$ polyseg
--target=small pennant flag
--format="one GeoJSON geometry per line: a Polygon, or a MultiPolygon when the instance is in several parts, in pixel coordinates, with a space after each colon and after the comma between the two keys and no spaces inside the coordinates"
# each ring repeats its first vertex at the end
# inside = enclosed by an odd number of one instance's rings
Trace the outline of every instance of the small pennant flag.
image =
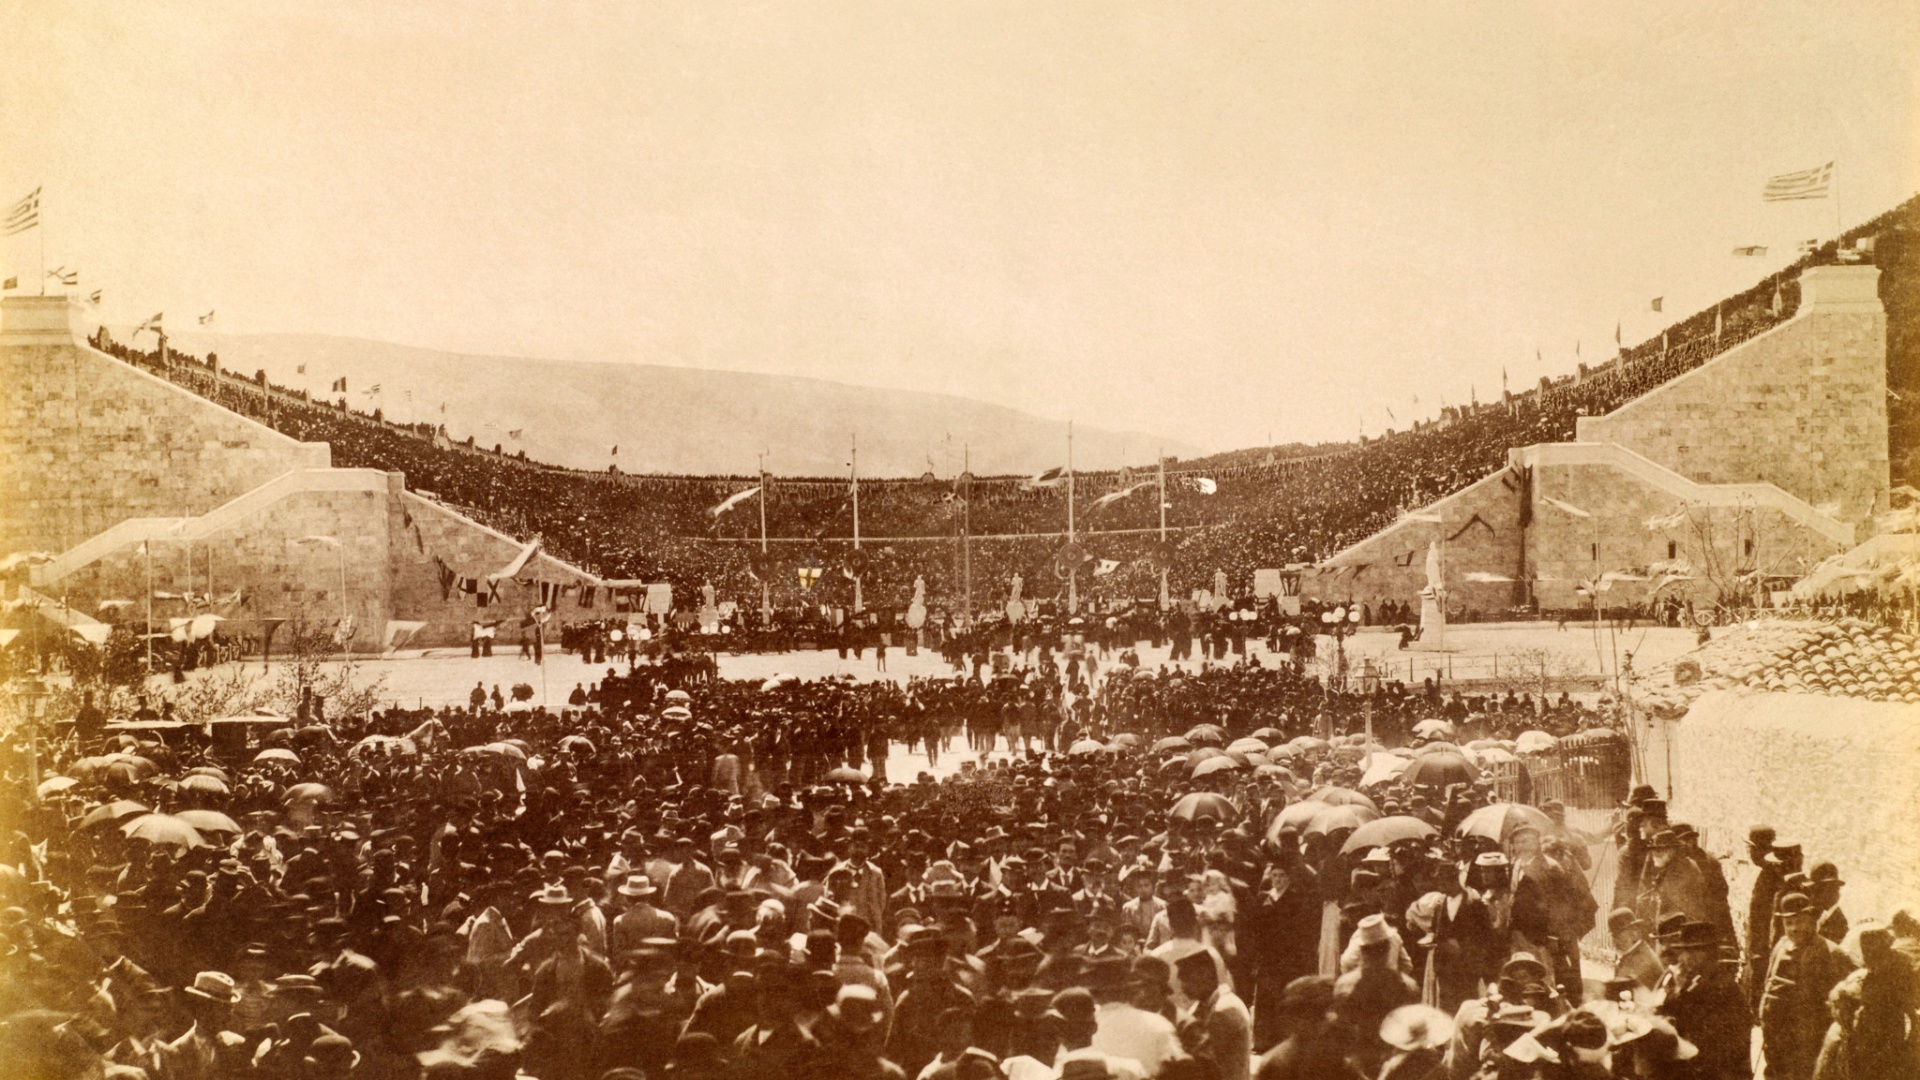
{"type": "Polygon", "coordinates": [[[138,326],[132,333],[136,336],[143,331],[152,330],[159,334],[163,329],[162,324],[164,312],[156,314],[138,326]]]}
{"type": "Polygon", "coordinates": [[[618,444],[614,444],[610,450],[610,456],[617,456],[619,449],[618,444]]]}
{"type": "Polygon", "coordinates": [[[1737,257],[1757,257],[1764,256],[1767,252],[1767,247],[1763,245],[1748,245],[1733,247],[1732,254],[1737,257]]]}
{"type": "Polygon", "coordinates": [[[1093,573],[1095,577],[1108,575],[1118,568],[1120,564],[1116,559],[1097,559],[1093,573]]]}
{"type": "Polygon", "coordinates": [[[1650,302],[1650,311],[1658,313],[1663,311],[1663,305],[1664,297],[1654,297],[1650,302]]]}
{"type": "Polygon", "coordinates": [[[363,392],[366,396],[373,396],[379,394],[381,391],[381,384],[377,383],[363,392]]]}
{"type": "Polygon", "coordinates": [[[199,317],[197,322],[201,325],[206,325],[210,323],[214,320],[215,314],[214,310],[210,310],[206,314],[199,317]]]}
{"type": "Polygon", "coordinates": [[[8,277],[0,285],[0,289],[11,290],[18,288],[18,277],[8,277]]]}
{"type": "Polygon", "coordinates": [[[1617,348],[1623,346],[1622,335],[1622,323],[1617,319],[1616,324],[1615,339],[1617,348]]]}
{"type": "Polygon", "coordinates": [[[62,284],[69,285],[77,284],[79,276],[78,271],[69,271],[63,266],[47,272],[47,276],[58,281],[62,284]]]}
{"type": "Polygon", "coordinates": [[[97,305],[101,302],[103,294],[103,290],[96,290],[89,294],[88,300],[90,304],[97,305]]]}
{"type": "Polygon", "coordinates": [[[11,206],[8,210],[4,221],[0,221],[0,236],[11,236],[37,226],[39,222],[38,215],[41,189],[37,187],[32,192],[11,206]]]}
{"type": "Polygon", "coordinates": [[[1762,201],[1784,201],[1828,198],[1834,163],[1830,162],[1818,167],[1769,177],[1763,189],[1762,201]]]}
{"type": "Polygon", "coordinates": [[[712,508],[710,513],[713,517],[717,518],[739,504],[754,496],[762,490],[759,486],[755,486],[729,496],[719,504],[712,508]]]}
{"type": "Polygon", "coordinates": [[[1056,486],[1064,482],[1066,478],[1066,470],[1062,467],[1054,467],[1037,474],[1028,481],[1030,487],[1047,487],[1056,486]]]}
{"type": "Polygon", "coordinates": [[[509,438],[516,441],[521,439],[523,435],[524,429],[512,429],[507,432],[509,438]]]}

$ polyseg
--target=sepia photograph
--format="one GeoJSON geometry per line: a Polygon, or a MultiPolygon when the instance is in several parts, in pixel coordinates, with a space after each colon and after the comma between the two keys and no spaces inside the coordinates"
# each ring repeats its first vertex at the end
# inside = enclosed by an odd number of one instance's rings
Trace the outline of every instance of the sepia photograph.
{"type": "Polygon", "coordinates": [[[1920,6],[1898,0],[1545,3],[1105,0],[70,2],[0,0],[0,1080],[1920,1080],[1920,6]]]}

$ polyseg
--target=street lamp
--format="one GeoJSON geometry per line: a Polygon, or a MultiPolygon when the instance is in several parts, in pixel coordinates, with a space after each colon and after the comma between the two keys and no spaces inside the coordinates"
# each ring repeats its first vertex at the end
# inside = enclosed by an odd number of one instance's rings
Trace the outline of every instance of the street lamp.
{"type": "Polygon", "coordinates": [[[36,677],[29,677],[22,680],[13,692],[28,733],[28,785],[37,799],[40,776],[38,764],[38,729],[48,691],[42,681],[36,677]]]}
{"type": "Polygon", "coordinates": [[[1337,686],[1344,689],[1348,664],[1344,649],[1344,638],[1357,631],[1361,618],[1361,613],[1358,605],[1343,605],[1322,613],[1321,621],[1327,628],[1325,632],[1334,637],[1336,643],[1337,657],[1335,680],[1337,686]]]}

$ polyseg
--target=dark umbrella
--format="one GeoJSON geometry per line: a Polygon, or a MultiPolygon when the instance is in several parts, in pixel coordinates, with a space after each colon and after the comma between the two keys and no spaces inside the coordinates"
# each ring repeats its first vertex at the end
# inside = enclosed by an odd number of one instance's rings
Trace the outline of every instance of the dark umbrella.
{"type": "Polygon", "coordinates": [[[1342,787],[1329,786],[1320,789],[1310,795],[1310,799],[1332,806],[1343,806],[1348,805],[1359,806],[1377,813],[1379,808],[1375,802],[1363,793],[1342,787]]]}
{"type": "Polygon", "coordinates": [[[825,776],[826,780],[839,783],[864,784],[868,778],[858,770],[845,766],[841,766],[829,771],[825,776]]]}
{"type": "Polygon", "coordinates": [[[1334,833],[1346,829],[1355,829],[1379,817],[1378,812],[1363,806],[1347,805],[1326,808],[1312,818],[1303,831],[1306,835],[1334,833]]]}
{"type": "Polygon", "coordinates": [[[1186,751],[1193,748],[1193,744],[1185,738],[1176,736],[1160,739],[1153,746],[1154,753],[1162,753],[1172,751],[1186,751]]]}
{"type": "Polygon", "coordinates": [[[1503,844],[1515,830],[1525,827],[1532,827],[1546,832],[1552,825],[1550,819],[1542,812],[1530,806],[1512,803],[1495,803],[1472,811],[1455,829],[1461,837],[1481,837],[1503,844]]]}
{"type": "Polygon", "coordinates": [[[150,808],[134,800],[116,800],[91,809],[81,820],[80,827],[87,828],[106,822],[119,820],[150,812],[150,808]]]}

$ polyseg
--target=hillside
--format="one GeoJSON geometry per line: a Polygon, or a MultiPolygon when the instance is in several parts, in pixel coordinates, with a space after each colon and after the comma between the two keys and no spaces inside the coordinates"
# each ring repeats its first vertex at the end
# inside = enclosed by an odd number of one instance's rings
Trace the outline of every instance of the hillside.
{"type": "MultiPolygon", "coordinates": [[[[862,476],[918,476],[932,468],[943,477],[958,472],[966,445],[976,474],[1032,473],[1064,462],[1066,423],[962,397],[781,376],[648,365],[465,355],[356,339],[317,335],[228,335],[180,332],[171,339],[176,348],[199,355],[218,353],[222,368],[246,375],[263,368],[272,381],[330,400],[333,379],[347,378],[349,405],[365,412],[377,407],[393,420],[444,422],[450,437],[525,452],[532,459],[578,468],[601,469],[614,462],[626,473],[751,474],[765,450],[769,469],[783,476],[832,476],[846,473],[849,435],[857,431],[862,476]]],[[[1195,452],[1191,444],[1146,433],[1118,432],[1075,424],[1075,466],[1095,470],[1152,460],[1156,450],[1185,457],[1195,452]]],[[[129,329],[114,328],[122,341],[129,329]]]]}

